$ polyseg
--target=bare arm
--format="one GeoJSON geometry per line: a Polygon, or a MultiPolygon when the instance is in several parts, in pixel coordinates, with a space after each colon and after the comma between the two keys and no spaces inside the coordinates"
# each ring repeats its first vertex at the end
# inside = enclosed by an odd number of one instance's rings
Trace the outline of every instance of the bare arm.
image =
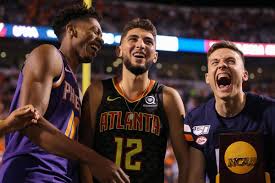
{"type": "Polygon", "coordinates": [[[193,182],[200,183],[205,183],[205,159],[203,153],[199,150],[195,148],[191,147],[190,148],[189,157],[192,162],[189,167],[188,174],[188,179],[187,183],[195,183],[193,182]]]}
{"type": "MultiPolygon", "coordinates": [[[[89,87],[85,93],[82,104],[82,109],[81,122],[79,128],[79,141],[83,144],[87,146],[92,148],[93,146],[94,132],[96,123],[95,122],[97,109],[100,104],[102,96],[102,84],[97,81],[93,81],[91,86],[89,87]],[[93,107],[89,107],[92,106],[89,104],[93,104],[93,107]]],[[[81,176],[81,182],[84,183],[88,183],[93,182],[92,175],[90,170],[88,166],[84,164],[81,164],[81,172],[80,170],[81,176]]]]}
{"type": "Polygon", "coordinates": [[[177,161],[179,169],[179,180],[178,182],[182,183],[186,181],[187,177],[187,167],[189,166],[188,157],[188,146],[186,142],[183,138],[183,128],[184,130],[183,118],[185,115],[185,111],[183,103],[181,98],[177,91],[169,87],[164,87],[164,96],[163,94],[164,105],[165,111],[168,118],[170,132],[169,133],[173,148],[177,161]]]}
{"type": "MultiPolygon", "coordinates": [[[[22,106],[28,104],[32,104],[39,112],[42,116],[46,112],[48,105],[54,77],[59,76],[62,70],[62,62],[60,54],[57,49],[50,45],[42,45],[34,50],[28,57],[23,72],[23,81],[19,101],[19,105],[22,106]]],[[[29,137],[31,141],[32,141],[43,148],[49,152],[63,157],[81,161],[82,162],[93,164],[93,156],[96,156],[96,153],[82,145],[68,138],[63,134],[48,121],[42,117],[41,118],[38,125],[31,125],[26,128],[22,130],[22,133],[29,137]]]]}
{"type": "MultiPolygon", "coordinates": [[[[83,100],[82,109],[82,114],[79,137],[80,135],[80,142],[92,148],[94,143],[94,137],[96,125],[96,117],[98,108],[101,102],[102,97],[103,93],[103,87],[101,81],[93,81],[91,85],[86,92],[83,100]]],[[[88,166],[84,164],[81,165],[81,179],[82,183],[87,183],[92,182],[92,172],[96,178],[101,182],[109,180],[115,180],[115,182],[130,182],[129,177],[124,173],[122,169],[118,167],[111,161],[106,158],[102,157],[102,163],[97,165],[96,167],[88,166]]]]}

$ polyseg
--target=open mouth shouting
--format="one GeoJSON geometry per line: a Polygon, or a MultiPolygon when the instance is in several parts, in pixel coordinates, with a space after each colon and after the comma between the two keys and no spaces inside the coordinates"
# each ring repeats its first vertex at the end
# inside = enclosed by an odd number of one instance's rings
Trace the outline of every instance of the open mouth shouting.
{"type": "Polygon", "coordinates": [[[232,84],[232,78],[230,74],[228,73],[220,73],[219,75],[218,73],[216,80],[218,88],[222,90],[222,91],[226,91],[231,88],[232,84]]]}

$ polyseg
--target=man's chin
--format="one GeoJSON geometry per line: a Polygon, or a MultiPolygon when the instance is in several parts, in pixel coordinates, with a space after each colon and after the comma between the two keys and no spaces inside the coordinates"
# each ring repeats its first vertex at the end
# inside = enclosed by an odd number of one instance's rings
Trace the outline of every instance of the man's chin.
{"type": "Polygon", "coordinates": [[[216,95],[215,93],[216,98],[222,99],[223,100],[227,100],[231,98],[232,97],[232,93],[230,92],[226,92],[216,91],[216,95]]]}
{"type": "Polygon", "coordinates": [[[88,57],[90,58],[85,58],[81,59],[81,63],[83,64],[87,63],[91,63],[95,60],[94,59],[93,57],[88,57]]]}

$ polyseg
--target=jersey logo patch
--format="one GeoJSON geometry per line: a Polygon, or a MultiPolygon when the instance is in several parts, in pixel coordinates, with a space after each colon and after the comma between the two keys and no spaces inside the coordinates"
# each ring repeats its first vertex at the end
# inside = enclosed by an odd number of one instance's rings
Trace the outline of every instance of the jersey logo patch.
{"type": "Polygon", "coordinates": [[[195,126],[191,129],[193,129],[193,134],[198,135],[196,136],[203,135],[204,135],[209,133],[210,125],[198,125],[200,126],[195,126]]]}
{"type": "Polygon", "coordinates": [[[107,99],[108,102],[111,102],[121,98],[122,97],[117,97],[113,98],[110,96],[108,96],[107,99]]]}
{"type": "Polygon", "coordinates": [[[145,103],[147,104],[143,104],[143,107],[157,107],[157,105],[156,100],[154,96],[150,95],[151,96],[146,96],[145,99],[145,103]]]}
{"type": "Polygon", "coordinates": [[[207,138],[203,136],[199,136],[196,140],[196,143],[200,145],[204,145],[207,141],[207,138]]]}
{"type": "Polygon", "coordinates": [[[185,124],[184,125],[184,132],[186,132],[191,133],[191,129],[189,125],[185,124]]]}
{"type": "Polygon", "coordinates": [[[74,73],[70,70],[66,68],[68,67],[65,67],[64,71],[65,69],[65,72],[72,73],[74,73]]]}

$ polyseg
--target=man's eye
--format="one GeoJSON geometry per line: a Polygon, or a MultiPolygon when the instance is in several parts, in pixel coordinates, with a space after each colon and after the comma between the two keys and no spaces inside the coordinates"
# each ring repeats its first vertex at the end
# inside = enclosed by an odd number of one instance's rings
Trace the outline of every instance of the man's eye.
{"type": "Polygon", "coordinates": [[[145,41],[145,43],[149,45],[153,45],[153,42],[151,41],[145,41]]]}

